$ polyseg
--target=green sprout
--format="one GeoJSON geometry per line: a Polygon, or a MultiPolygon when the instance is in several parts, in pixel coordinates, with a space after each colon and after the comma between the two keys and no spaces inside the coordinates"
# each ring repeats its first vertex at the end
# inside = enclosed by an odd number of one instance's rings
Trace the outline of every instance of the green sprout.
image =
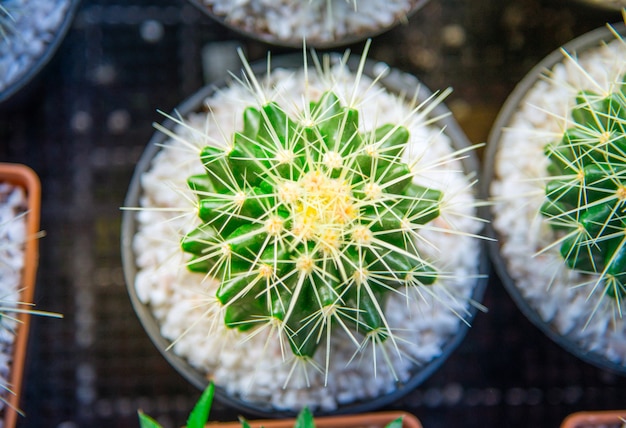
{"type": "MultiPolygon", "coordinates": [[[[186,428],[204,428],[208,421],[213,400],[215,387],[211,380],[201,395],[190,414],[187,421],[186,428]]],[[[315,428],[315,421],[313,415],[309,409],[305,407],[298,414],[293,426],[295,428],[315,428]]],[[[139,410],[138,415],[140,423],[140,428],[162,428],[162,426],[153,418],[144,413],[143,411],[139,410]]],[[[387,424],[384,428],[402,428],[402,416],[387,424]]],[[[242,428],[250,428],[250,424],[245,418],[239,417],[242,428]]]]}

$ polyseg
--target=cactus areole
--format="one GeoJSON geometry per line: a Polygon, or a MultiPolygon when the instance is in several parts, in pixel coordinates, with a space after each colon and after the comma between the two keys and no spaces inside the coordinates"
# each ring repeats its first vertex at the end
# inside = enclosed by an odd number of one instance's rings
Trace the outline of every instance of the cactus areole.
{"type": "Polygon", "coordinates": [[[415,184],[411,167],[402,156],[410,134],[404,126],[388,124],[371,131],[359,131],[358,110],[343,106],[335,94],[330,91],[325,93],[298,118],[289,117],[275,102],[244,110],[242,130],[234,134],[229,148],[205,146],[200,155],[206,173],[188,177],[188,184],[196,196],[200,225],[182,238],[182,249],[192,256],[187,266],[191,271],[204,273],[221,281],[216,296],[222,307],[226,326],[244,331],[270,321],[287,337],[293,353],[298,357],[311,358],[334,322],[353,338],[355,334],[367,335],[380,342],[391,336],[383,310],[387,295],[411,287],[427,286],[436,281],[438,275],[434,267],[420,255],[416,247],[417,231],[439,215],[442,192],[415,184]]]}
{"type": "Polygon", "coordinates": [[[598,285],[607,295],[620,300],[626,295],[626,214],[626,97],[620,88],[616,92],[602,95],[587,91],[579,93],[572,114],[573,124],[564,134],[560,142],[545,148],[550,162],[548,168],[551,178],[546,187],[546,200],[541,209],[555,230],[564,231],[560,244],[560,252],[568,267],[587,273],[600,274],[598,285]]]}

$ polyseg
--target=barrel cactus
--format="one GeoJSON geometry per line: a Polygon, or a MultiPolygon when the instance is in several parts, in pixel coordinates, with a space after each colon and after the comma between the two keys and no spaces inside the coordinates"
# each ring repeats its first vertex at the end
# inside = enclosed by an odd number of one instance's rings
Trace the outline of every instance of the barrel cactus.
{"type": "Polygon", "coordinates": [[[623,79],[613,92],[602,94],[591,91],[580,91],[576,99],[576,104],[571,111],[572,124],[557,143],[547,146],[546,151],[549,161],[548,170],[551,176],[545,188],[546,200],[540,210],[555,231],[559,231],[559,240],[553,244],[559,246],[561,255],[568,268],[599,276],[593,290],[615,299],[617,306],[626,294],[626,167],[626,97],[623,91],[623,79]]]}
{"type": "MultiPolygon", "coordinates": [[[[402,156],[409,134],[405,126],[386,124],[366,133],[359,131],[359,112],[343,104],[331,90],[321,95],[300,118],[289,117],[278,104],[270,102],[260,108],[250,107],[244,111],[243,129],[235,134],[231,145],[225,148],[206,146],[199,154],[206,173],[189,177],[188,183],[197,196],[200,225],[182,239],[182,248],[192,255],[188,268],[221,279],[217,297],[224,308],[224,322],[230,327],[248,331],[260,323],[272,323],[285,335],[295,355],[310,359],[333,322],[347,331],[361,332],[375,341],[384,341],[390,336],[383,307],[388,295],[404,288],[429,286],[437,279],[438,272],[415,247],[416,232],[439,215],[442,192],[412,182],[414,172],[402,156]]],[[[359,344],[351,332],[350,337],[359,344]]]]}

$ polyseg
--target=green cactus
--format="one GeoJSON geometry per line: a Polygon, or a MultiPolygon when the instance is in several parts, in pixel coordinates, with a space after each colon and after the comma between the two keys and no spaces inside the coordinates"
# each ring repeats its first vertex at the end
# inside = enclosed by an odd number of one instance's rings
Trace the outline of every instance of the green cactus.
{"type": "Polygon", "coordinates": [[[224,308],[224,323],[243,332],[270,321],[285,335],[295,356],[310,360],[333,323],[348,332],[357,345],[356,332],[378,342],[392,337],[383,309],[387,297],[401,288],[429,286],[437,280],[438,273],[434,266],[420,254],[416,246],[417,232],[439,215],[442,192],[415,184],[411,167],[402,157],[410,134],[404,126],[387,124],[369,132],[360,132],[358,111],[343,105],[331,90],[310,104],[300,119],[291,117],[272,101],[259,108],[248,107],[243,114],[243,126],[227,148],[206,146],[199,155],[206,172],[189,177],[188,184],[197,196],[200,225],[182,239],[182,249],[192,256],[187,266],[191,271],[204,273],[221,281],[216,297],[224,308]]]}
{"type": "Polygon", "coordinates": [[[550,162],[548,168],[551,178],[546,187],[546,200],[540,211],[547,217],[551,226],[563,234],[558,243],[561,255],[569,268],[592,274],[600,274],[597,288],[618,301],[626,295],[626,136],[626,97],[622,87],[612,93],[602,95],[587,91],[578,92],[575,106],[571,112],[573,124],[564,134],[561,141],[545,148],[550,162]]]}

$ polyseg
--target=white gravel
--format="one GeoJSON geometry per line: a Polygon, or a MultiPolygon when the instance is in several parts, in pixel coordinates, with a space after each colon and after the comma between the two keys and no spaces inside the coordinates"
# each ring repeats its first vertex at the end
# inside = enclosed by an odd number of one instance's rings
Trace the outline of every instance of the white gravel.
{"type": "MultiPolygon", "coordinates": [[[[133,244],[139,271],[134,285],[141,302],[149,305],[161,328],[162,335],[175,343],[171,351],[183,357],[232,394],[253,402],[270,403],[276,408],[297,409],[307,405],[312,408],[331,410],[342,404],[383,394],[396,388],[394,377],[383,359],[383,346],[374,354],[370,348],[350,362],[356,346],[340,334],[335,336],[327,386],[323,388],[324,376],[315,370],[307,369],[310,387],[306,388],[303,371],[297,370],[284,389],[292,362],[288,354],[284,362],[277,341],[266,342],[269,333],[265,330],[253,337],[228,330],[218,322],[210,336],[212,314],[217,309],[210,304],[216,289],[215,282],[188,272],[183,265],[185,257],[179,247],[180,230],[190,230],[195,222],[194,199],[186,189],[186,176],[204,170],[198,160],[198,149],[204,144],[219,144],[241,126],[241,114],[245,105],[258,105],[252,94],[240,86],[235,85],[222,90],[206,101],[213,111],[212,115],[194,114],[186,121],[204,132],[199,134],[179,127],[178,132],[197,149],[192,149],[170,138],[154,159],[151,168],[142,178],[143,194],[140,204],[147,209],[137,212],[138,231],[133,244]],[[184,216],[177,212],[157,211],[162,208],[180,207],[184,216]],[[374,356],[379,363],[374,374],[374,356]]],[[[343,102],[357,93],[362,130],[372,129],[384,123],[404,121],[411,131],[410,155],[416,162],[416,168],[424,171],[416,180],[430,184],[445,192],[446,209],[433,225],[442,229],[425,231],[424,235],[437,249],[425,247],[424,252],[432,256],[440,270],[448,273],[430,288],[436,296],[391,297],[387,307],[390,324],[396,328],[402,355],[401,359],[388,343],[384,348],[399,379],[405,382],[417,366],[440,355],[442,347],[457,330],[461,321],[447,306],[459,311],[467,310],[467,300],[475,287],[479,256],[477,239],[448,233],[452,229],[472,233],[477,233],[482,225],[472,218],[474,198],[459,161],[437,164],[437,160],[451,153],[450,139],[437,128],[424,125],[423,119],[411,114],[409,105],[366,78],[362,79],[357,90],[353,93],[354,77],[346,68],[335,66],[335,80],[322,79],[310,71],[308,85],[303,84],[305,78],[302,71],[275,70],[266,82],[266,97],[277,102],[290,112],[303,103],[303,88],[307,86],[307,98],[316,100],[326,88],[333,87],[343,102]]],[[[316,355],[323,367],[325,350],[321,348],[316,355]]]]}
{"type": "MultiPolygon", "coordinates": [[[[577,89],[610,91],[626,72],[626,45],[620,41],[613,41],[607,46],[578,53],[578,67],[573,60],[560,63],[547,73],[552,78],[539,81],[530,89],[503,132],[495,159],[495,178],[490,191],[496,203],[493,209],[494,219],[493,225],[499,236],[502,255],[506,261],[508,271],[526,300],[542,319],[560,334],[567,335],[584,350],[591,350],[621,365],[626,365],[626,323],[616,314],[610,300],[601,298],[600,293],[590,293],[597,277],[582,275],[563,266],[558,246],[538,254],[544,248],[556,240],[557,236],[538,212],[545,196],[543,188],[547,175],[547,162],[542,150],[547,143],[557,141],[570,122],[568,111],[574,103],[577,89]]],[[[622,313],[626,307],[622,304],[622,313]]]]}
{"type": "MultiPolygon", "coordinates": [[[[26,237],[26,218],[25,214],[27,200],[23,188],[7,183],[0,182],[0,307],[16,307],[19,300],[19,293],[21,286],[22,270],[24,266],[24,244],[26,237]]],[[[13,346],[15,337],[14,332],[17,324],[11,317],[3,316],[0,320],[0,385],[8,386],[10,374],[10,367],[12,362],[13,346]]],[[[6,397],[8,392],[0,387],[0,397],[6,397]]],[[[0,409],[4,408],[5,402],[0,398],[0,409]]]]}
{"type": "Polygon", "coordinates": [[[0,10],[0,23],[4,22],[5,38],[0,32],[0,92],[13,84],[33,66],[43,55],[50,44],[54,40],[56,32],[63,20],[70,4],[70,0],[8,0],[0,3],[10,14],[12,19],[8,17],[0,10]]]}
{"type": "Polygon", "coordinates": [[[419,0],[201,0],[214,14],[224,19],[228,24],[245,31],[259,34],[285,43],[299,45],[305,36],[309,44],[340,42],[343,38],[352,36],[363,37],[391,26],[404,19],[419,0]]]}

